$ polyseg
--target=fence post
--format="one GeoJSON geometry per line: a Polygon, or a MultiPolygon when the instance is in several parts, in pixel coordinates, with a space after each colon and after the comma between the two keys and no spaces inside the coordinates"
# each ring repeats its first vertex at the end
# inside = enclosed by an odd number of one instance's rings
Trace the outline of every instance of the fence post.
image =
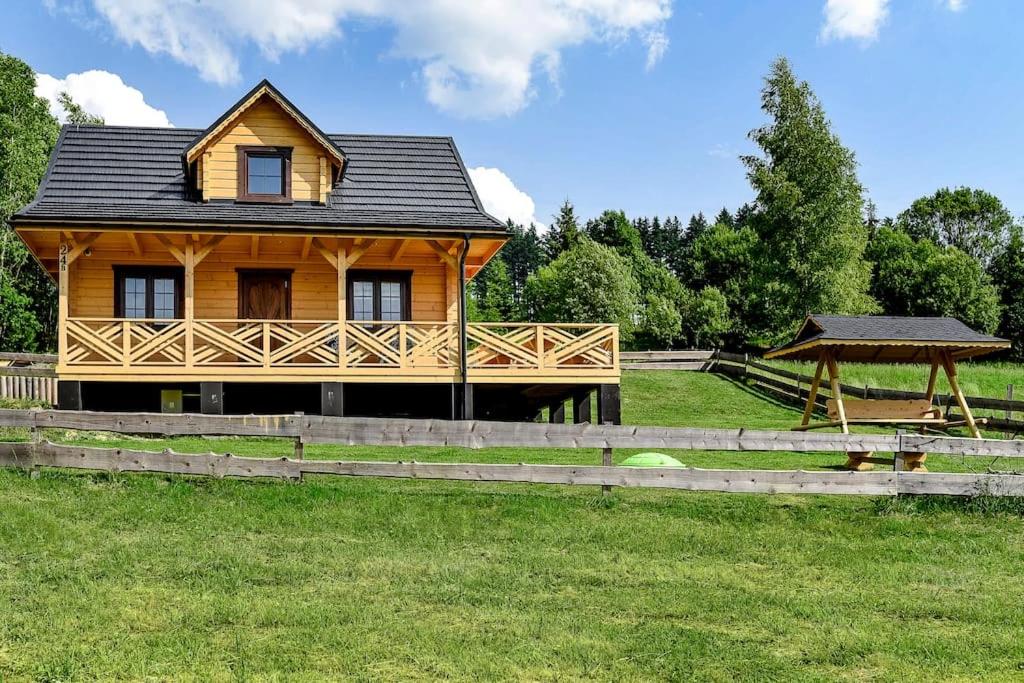
{"type": "Polygon", "coordinates": [[[898,446],[899,450],[894,453],[894,472],[900,472],[905,471],[905,461],[903,455],[903,435],[906,433],[904,429],[897,429],[896,431],[899,442],[898,446]]]}
{"type": "MultiPolygon", "coordinates": [[[[611,467],[613,464],[613,456],[612,458],[613,449],[609,447],[605,447],[602,451],[602,465],[606,467],[611,467]]],[[[603,497],[610,497],[612,488],[611,485],[602,485],[603,497]]]]}
{"type": "MultiPolygon", "coordinates": [[[[1012,383],[1007,385],[1006,394],[1006,398],[1007,402],[1011,402],[1013,399],[1013,392],[1014,386],[1012,383]]],[[[1005,413],[1005,418],[1008,422],[1012,420],[1013,412],[1009,404],[1005,413]]],[[[1007,431],[1004,435],[1005,438],[1009,439],[1013,438],[1013,432],[1007,431]]]]}
{"type": "Polygon", "coordinates": [[[30,479],[37,479],[41,476],[40,467],[38,463],[38,449],[42,439],[42,433],[40,428],[33,421],[33,425],[30,429],[31,453],[31,460],[30,479]]]}

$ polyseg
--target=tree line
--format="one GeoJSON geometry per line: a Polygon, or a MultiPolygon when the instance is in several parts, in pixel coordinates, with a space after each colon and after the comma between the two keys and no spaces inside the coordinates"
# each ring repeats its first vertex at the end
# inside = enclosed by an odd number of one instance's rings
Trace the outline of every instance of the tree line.
{"type": "Polygon", "coordinates": [[[611,209],[583,222],[567,199],[545,233],[509,222],[510,241],[471,283],[470,316],[487,321],[616,322],[629,348],[654,349],[719,346],[760,349],[788,340],[807,313],[952,316],[981,331],[1011,338],[1017,359],[1024,353],[1024,243],[1024,228],[995,196],[977,188],[943,188],[918,200],[894,217],[880,218],[858,178],[855,156],[835,134],[821,104],[807,84],[796,77],[786,59],[778,59],[765,80],[760,101],[769,121],[749,134],[761,154],[742,157],[754,196],[735,210],[724,208],[711,220],[699,212],[684,223],[677,217],[631,217],[611,209]]]}
{"type": "MultiPolygon", "coordinates": [[[[583,221],[567,200],[547,231],[509,223],[510,240],[470,284],[469,316],[477,321],[618,322],[624,343],[631,348],[731,347],[760,349],[787,339],[807,313],[925,315],[950,315],[981,331],[998,333],[1012,340],[1016,357],[1024,357],[1024,280],[1024,233],[997,197],[976,188],[944,188],[917,200],[895,217],[880,219],[857,177],[855,155],[841,143],[809,85],[796,77],[786,59],[778,59],[765,79],[760,100],[768,122],[749,134],[761,153],[741,158],[754,193],[749,202],[733,210],[724,208],[711,220],[699,212],[683,224],[678,217],[630,217],[614,209],[583,221]]],[[[56,288],[9,226],[10,216],[33,199],[60,129],[45,100],[34,95],[35,77],[32,69],[18,58],[0,53],[0,350],[51,351],[56,347],[56,288]]],[[[70,123],[101,123],[64,94],[61,99],[70,123]]]]}

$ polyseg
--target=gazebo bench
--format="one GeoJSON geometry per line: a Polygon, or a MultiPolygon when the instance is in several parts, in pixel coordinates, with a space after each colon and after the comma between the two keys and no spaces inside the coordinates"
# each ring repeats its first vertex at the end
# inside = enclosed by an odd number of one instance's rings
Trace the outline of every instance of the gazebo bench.
{"type": "MultiPolygon", "coordinates": [[[[895,400],[889,399],[854,399],[844,398],[843,403],[847,424],[904,424],[945,426],[947,422],[940,409],[926,399],[895,400]]],[[[841,419],[838,403],[835,399],[830,399],[825,403],[829,421],[838,423],[841,419]]]]}

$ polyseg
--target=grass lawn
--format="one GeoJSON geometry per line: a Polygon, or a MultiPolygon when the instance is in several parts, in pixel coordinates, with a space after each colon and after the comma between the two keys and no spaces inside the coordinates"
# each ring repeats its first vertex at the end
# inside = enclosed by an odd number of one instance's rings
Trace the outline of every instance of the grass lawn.
{"type": "MultiPolygon", "coordinates": [[[[595,488],[309,477],[303,484],[44,471],[38,480],[18,471],[0,471],[0,680],[140,679],[319,679],[712,680],[1019,680],[1024,674],[1024,573],[1024,507],[1018,501],[770,496],[619,490],[606,501],[595,488]]],[[[626,422],[693,426],[781,428],[794,423],[796,411],[771,403],[721,378],[697,373],[629,372],[623,389],[626,422]]],[[[597,452],[550,450],[367,449],[315,446],[307,456],[387,459],[599,462],[597,452]]],[[[285,456],[291,445],[281,440],[210,439],[134,440],[91,434],[60,434],[66,441],[285,456]]],[[[686,453],[683,462],[705,467],[835,465],[838,454],[686,453]]]]}
{"type": "MultiPolygon", "coordinates": [[[[1000,362],[978,362],[962,361],[957,364],[959,381],[962,389],[966,395],[1001,399],[1006,397],[1007,385],[1014,385],[1015,400],[1024,400],[1024,368],[1019,364],[1000,362]]],[[[900,365],[845,363],[839,367],[843,383],[859,387],[867,386],[919,392],[925,391],[930,368],[926,365],[900,365]]],[[[770,365],[813,376],[816,364],[811,362],[773,361],[763,361],[770,365]]],[[[948,394],[949,388],[945,374],[940,370],[935,391],[948,394]]]]}

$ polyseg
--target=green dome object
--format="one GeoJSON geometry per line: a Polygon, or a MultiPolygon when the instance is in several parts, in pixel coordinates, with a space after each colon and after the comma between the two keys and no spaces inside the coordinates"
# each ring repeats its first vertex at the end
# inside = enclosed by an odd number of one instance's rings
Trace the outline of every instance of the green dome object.
{"type": "Polygon", "coordinates": [[[654,452],[644,452],[629,457],[621,463],[622,466],[637,467],[685,467],[684,464],[672,457],[665,454],[654,452]]]}

